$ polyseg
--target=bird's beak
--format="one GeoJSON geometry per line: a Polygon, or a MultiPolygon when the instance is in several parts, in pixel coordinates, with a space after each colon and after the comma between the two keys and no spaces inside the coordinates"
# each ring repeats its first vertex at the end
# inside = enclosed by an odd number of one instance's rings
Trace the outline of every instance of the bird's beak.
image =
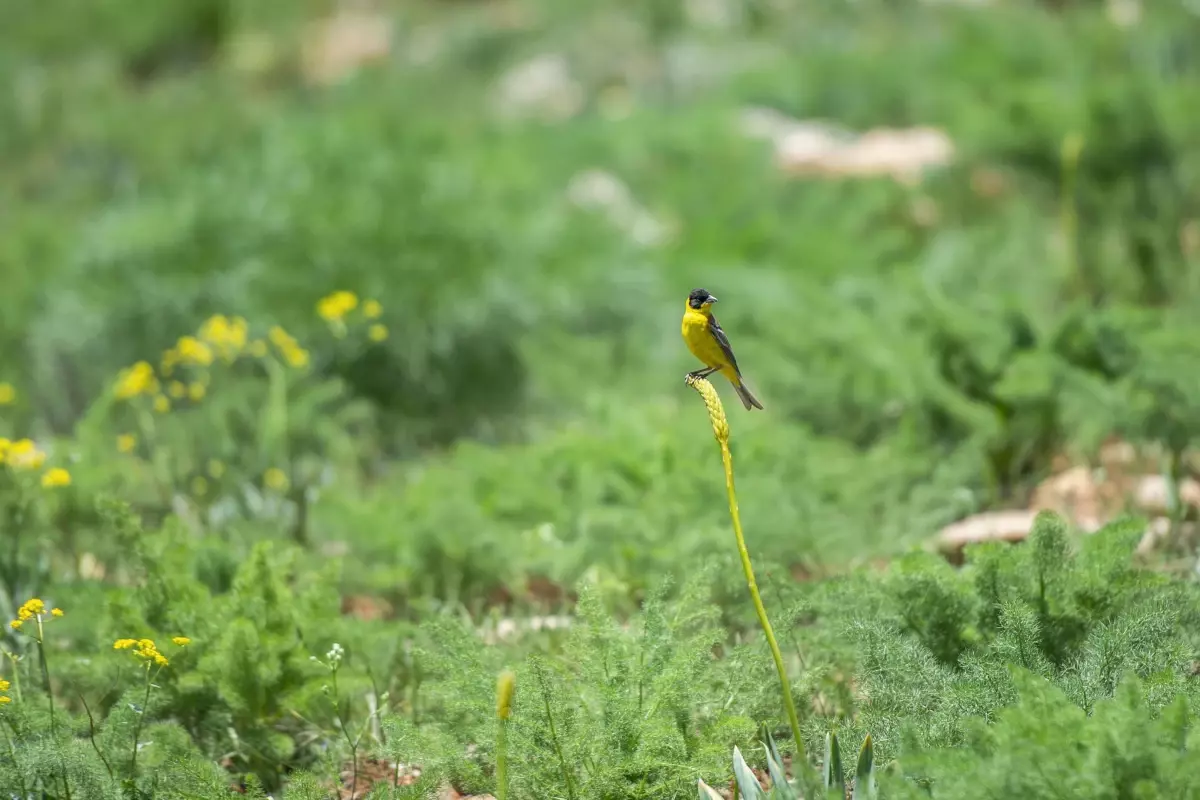
{"type": "Polygon", "coordinates": [[[705,300],[705,304],[709,304],[716,303],[719,299],[714,296],[710,296],[705,300]]]}

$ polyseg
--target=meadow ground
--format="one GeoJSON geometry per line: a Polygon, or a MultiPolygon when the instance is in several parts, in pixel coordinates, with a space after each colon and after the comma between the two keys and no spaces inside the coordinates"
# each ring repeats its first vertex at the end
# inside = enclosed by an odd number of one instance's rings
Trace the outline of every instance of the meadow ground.
{"type": "Polygon", "coordinates": [[[14,798],[342,797],[673,798],[777,783],[773,760],[797,783],[773,795],[815,797],[844,779],[859,797],[1200,798],[1200,588],[1196,587],[1200,490],[1200,217],[1199,12],[1189,2],[779,2],[775,0],[527,0],[107,2],[64,9],[0,1],[0,553],[0,789],[14,798]],[[746,413],[721,380],[743,532],[802,734],[798,743],[735,542],[720,449],[702,401],[682,380],[696,365],[678,337],[684,297],[699,285],[721,297],[720,318],[765,412],[746,413]]]}

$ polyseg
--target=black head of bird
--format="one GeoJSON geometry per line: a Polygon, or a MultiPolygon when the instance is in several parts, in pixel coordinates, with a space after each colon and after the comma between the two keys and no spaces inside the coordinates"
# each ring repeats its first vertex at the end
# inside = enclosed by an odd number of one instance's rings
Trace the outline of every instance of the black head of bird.
{"type": "Polygon", "coordinates": [[[717,298],[709,293],[706,289],[698,288],[691,291],[688,298],[688,303],[691,308],[695,309],[699,309],[707,305],[717,302],[717,298]]]}

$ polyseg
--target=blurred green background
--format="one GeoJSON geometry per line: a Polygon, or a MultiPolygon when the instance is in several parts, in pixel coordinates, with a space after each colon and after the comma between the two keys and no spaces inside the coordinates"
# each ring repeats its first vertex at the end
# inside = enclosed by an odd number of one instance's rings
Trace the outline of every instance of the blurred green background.
{"type": "Polygon", "coordinates": [[[746,415],[726,387],[744,518],[753,551],[783,565],[833,566],[901,550],[977,509],[1021,505],[1057,455],[1083,458],[1111,433],[1182,452],[1200,420],[1191,355],[1200,341],[1200,113],[1200,13],[1188,2],[931,2],[735,0],[453,0],[349,4],[314,0],[34,3],[4,0],[0,17],[0,379],[18,390],[5,415],[9,435],[69,436],[123,366],[155,357],[213,313],[244,315],[254,325],[282,324],[315,351],[330,337],[314,305],[338,288],[382,301],[391,335],[384,345],[315,363],[370,409],[370,428],[357,430],[355,468],[340,460],[311,510],[310,545],[351,556],[345,590],[480,601],[544,578],[561,587],[589,575],[622,597],[729,546],[723,480],[703,410],[681,379],[695,365],[678,336],[683,297],[698,285],[721,297],[720,318],[766,411],[746,415]],[[900,132],[925,128],[925,146],[900,132]]]}

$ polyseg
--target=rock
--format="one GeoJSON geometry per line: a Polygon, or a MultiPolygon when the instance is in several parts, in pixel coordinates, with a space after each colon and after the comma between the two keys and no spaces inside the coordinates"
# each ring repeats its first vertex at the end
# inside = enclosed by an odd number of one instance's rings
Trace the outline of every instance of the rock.
{"type": "Polygon", "coordinates": [[[820,121],[798,121],[771,109],[751,108],[741,114],[741,127],[748,136],[770,139],[774,146],[776,162],[782,170],[792,175],[846,178],[885,176],[904,183],[916,183],[927,169],[950,163],[954,153],[953,143],[943,131],[930,127],[919,127],[906,129],[876,128],[860,134],[820,121]]]}
{"type": "Polygon", "coordinates": [[[566,58],[560,54],[549,53],[537,56],[508,70],[499,80],[496,87],[495,100],[502,115],[518,117],[534,116],[550,120],[563,120],[576,114],[583,106],[585,97],[583,89],[573,76],[566,58]]]}
{"type": "Polygon", "coordinates": [[[313,83],[327,85],[343,79],[365,64],[384,59],[390,54],[392,45],[392,28],[390,19],[380,14],[344,9],[311,25],[303,43],[301,63],[304,76],[313,83]]]}
{"type": "Polygon", "coordinates": [[[962,549],[969,544],[988,541],[1001,541],[1016,542],[1024,540],[1032,528],[1037,512],[1032,510],[1012,510],[980,513],[954,523],[943,528],[936,538],[937,548],[954,563],[962,563],[962,549]]]}

